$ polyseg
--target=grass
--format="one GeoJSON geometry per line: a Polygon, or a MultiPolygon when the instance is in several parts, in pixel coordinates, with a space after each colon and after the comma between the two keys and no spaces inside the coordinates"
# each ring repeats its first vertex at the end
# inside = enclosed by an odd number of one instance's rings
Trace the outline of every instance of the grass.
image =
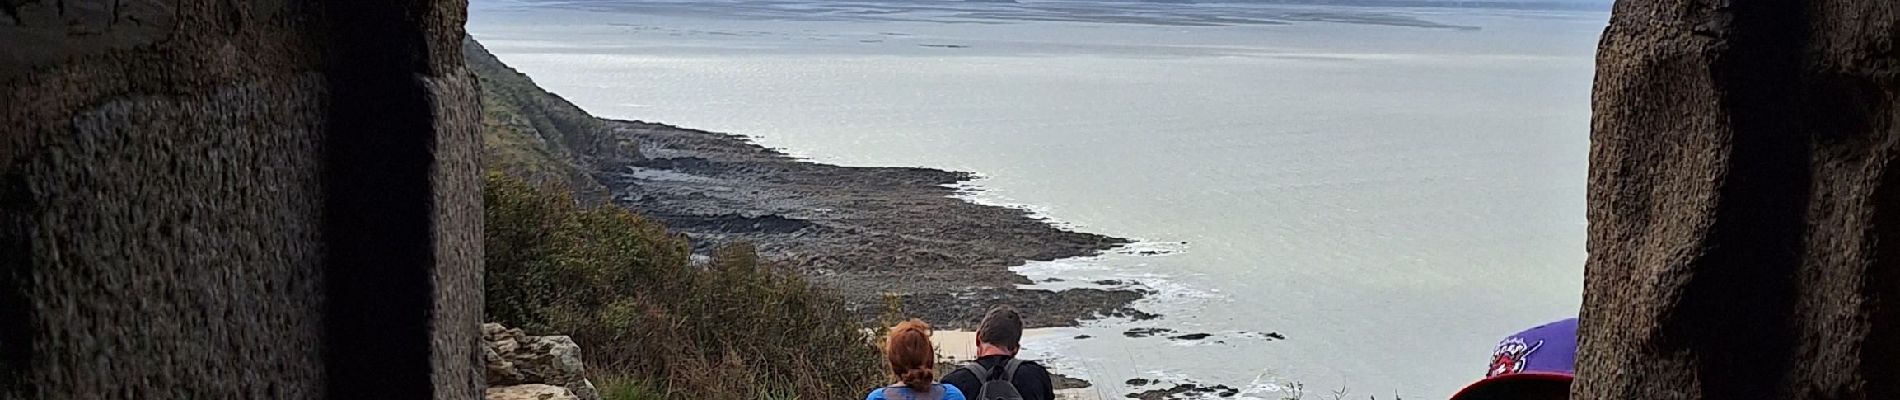
{"type": "Polygon", "coordinates": [[[535,185],[498,171],[488,173],[484,189],[485,309],[490,320],[538,334],[569,334],[582,347],[590,373],[608,383],[605,391],[625,399],[705,399],[722,400],[854,398],[882,381],[881,358],[866,330],[833,294],[812,287],[804,278],[760,258],[750,245],[720,247],[705,261],[693,262],[686,237],[668,232],[664,226],[616,206],[583,206],[559,186],[535,185]]]}
{"type": "Polygon", "coordinates": [[[649,380],[620,376],[598,376],[596,384],[603,400],[661,400],[666,399],[664,389],[659,383],[649,380]]]}
{"type": "Polygon", "coordinates": [[[582,347],[590,374],[608,400],[672,399],[753,400],[855,398],[882,380],[878,353],[860,325],[832,294],[815,289],[799,276],[760,259],[749,245],[720,248],[707,260],[694,261],[687,238],[668,232],[665,226],[605,202],[606,189],[588,174],[607,161],[636,159],[638,147],[611,132],[601,120],[535,85],[532,80],[507,66],[472,39],[464,42],[464,57],[481,85],[483,156],[488,172],[484,190],[485,310],[489,319],[535,334],[568,334],[582,347]]]}

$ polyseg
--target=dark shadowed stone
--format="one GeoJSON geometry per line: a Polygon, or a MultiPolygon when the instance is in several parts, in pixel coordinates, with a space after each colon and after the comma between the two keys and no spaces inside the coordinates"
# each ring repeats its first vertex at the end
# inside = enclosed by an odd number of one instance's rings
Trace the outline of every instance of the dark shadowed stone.
{"type": "MultiPolygon", "coordinates": [[[[177,15],[183,12],[209,12],[223,14],[272,14],[282,6],[281,2],[249,2],[249,6],[224,4],[178,4],[183,3],[201,3],[157,0],[78,1],[28,1],[11,0],[0,3],[0,42],[6,46],[5,51],[0,51],[0,82],[26,73],[34,66],[52,64],[71,58],[106,55],[113,50],[122,50],[164,39],[170,35],[177,25],[177,15]]],[[[237,29],[230,21],[204,21],[223,26],[212,29],[227,30],[237,29]]],[[[193,29],[207,26],[194,24],[193,29]]]]}
{"type": "Polygon", "coordinates": [[[0,399],[264,398],[277,399],[351,398],[466,399],[480,396],[480,211],[474,85],[459,60],[465,4],[455,1],[302,2],[201,0],[5,1],[0,4],[0,199],[0,399]]]}
{"type": "Polygon", "coordinates": [[[1892,167],[1900,155],[1900,47],[1900,14],[1891,0],[1735,1],[1697,2],[1630,0],[1617,2],[1598,55],[1588,192],[1589,242],[1575,399],[1900,399],[1900,288],[1900,171],[1892,167]]]}

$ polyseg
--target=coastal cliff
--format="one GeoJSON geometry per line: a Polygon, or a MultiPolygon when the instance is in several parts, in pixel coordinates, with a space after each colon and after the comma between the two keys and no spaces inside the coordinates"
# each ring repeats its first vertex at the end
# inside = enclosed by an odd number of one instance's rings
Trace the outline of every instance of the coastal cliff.
{"type": "Polygon", "coordinates": [[[973,178],[972,174],[923,168],[848,167],[801,161],[738,136],[640,121],[609,120],[593,117],[505,65],[472,39],[464,44],[470,67],[481,81],[484,104],[484,153],[488,166],[538,184],[553,183],[573,188],[584,202],[607,199],[691,237],[695,253],[704,255],[723,245],[744,242],[755,246],[763,257],[790,265],[816,283],[838,291],[861,318],[870,322],[882,311],[886,293],[899,298],[904,312],[950,328],[973,326],[988,306],[1005,303],[1036,311],[1026,316],[1030,326],[1065,326],[1093,317],[1142,315],[1127,305],[1141,295],[1131,290],[1077,289],[1058,291],[1016,289],[1015,284],[1030,282],[1007,268],[1028,261],[1087,256],[1124,244],[1123,239],[1060,229],[1019,209],[981,205],[950,197],[958,192],[950,186],[973,178]]]}
{"type": "Polygon", "coordinates": [[[638,150],[630,140],[609,128],[609,122],[592,116],[566,100],[539,87],[528,77],[504,64],[471,37],[464,40],[462,46],[468,67],[480,81],[482,100],[482,147],[485,167],[498,169],[536,184],[555,184],[573,189],[584,201],[599,203],[607,198],[608,189],[593,178],[592,174],[610,165],[622,164],[639,158],[638,150]]]}

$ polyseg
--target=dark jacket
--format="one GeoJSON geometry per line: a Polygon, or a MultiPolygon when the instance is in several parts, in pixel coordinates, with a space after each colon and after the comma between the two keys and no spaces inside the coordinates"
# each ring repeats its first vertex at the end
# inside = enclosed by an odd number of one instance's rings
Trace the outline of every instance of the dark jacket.
{"type": "MultiPolygon", "coordinates": [[[[1025,361],[1019,365],[1015,375],[1010,381],[1025,400],[1055,400],[1050,374],[1046,368],[1032,361],[1025,361]]],[[[941,382],[955,386],[970,398],[975,399],[980,393],[983,379],[977,377],[967,369],[958,368],[942,378],[941,382]]],[[[993,355],[979,358],[975,362],[989,370],[992,374],[1001,375],[1004,364],[1012,357],[1004,355],[993,355]]]]}

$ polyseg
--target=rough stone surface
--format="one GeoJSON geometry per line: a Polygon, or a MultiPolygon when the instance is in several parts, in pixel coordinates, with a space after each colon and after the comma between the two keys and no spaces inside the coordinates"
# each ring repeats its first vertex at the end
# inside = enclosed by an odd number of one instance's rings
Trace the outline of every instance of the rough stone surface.
{"type": "Polygon", "coordinates": [[[1900,171],[1893,168],[1900,140],[1900,110],[1894,107],[1900,87],[1900,15],[1889,0],[1703,1],[1626,0],[1618,2],[1598,55],[1589,182],[1589,246],[1575,399],[1900,399],[1900,272],[1900,171]]]}
{"type": "Polygon", "coordinates": [[[476,92],[460,54],[465,3],[452,0],[325,2],[184,0],[30,1],[0,3],[0,233],[0,399],[261,398],[475,398],[480,392],[480,219],[476,92]]]}
{"type": "Polygon", "coordinates": [[[560,386],[541,384],[525,384],[513,386],[490,388],[486,390],[485,400],[585,400],[572,393],[566,388],[560,386]]]}
{"type": "Polygon", "coordinates": [[[599,400],[597,389],[585,378],[585,371],[580,347],[567,336],[528,336],[518,329],[510,329],[494,322],[482,325],[484,363],[486,371],[487,384],[492,387],[500,387],[529,384],[547,384],[565,387],[581,400],[599,400]]]}

